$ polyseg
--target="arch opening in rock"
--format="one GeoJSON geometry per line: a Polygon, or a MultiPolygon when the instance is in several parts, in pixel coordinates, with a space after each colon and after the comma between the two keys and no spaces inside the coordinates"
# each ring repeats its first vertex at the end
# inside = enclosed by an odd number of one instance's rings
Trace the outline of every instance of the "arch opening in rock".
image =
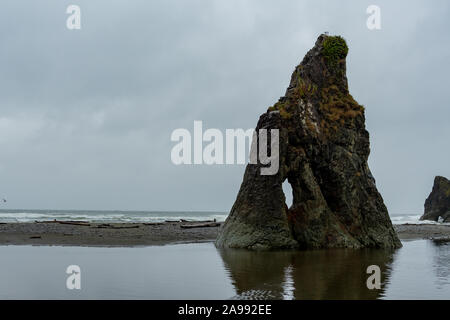
{"type": "Polygon", "coordinates": [[[282,185],[283,192],[285,197],[285,202],[286,206],[290,209],[292,207],[293,201],[293,190],[291,185],[286,178],[282,185]]]}

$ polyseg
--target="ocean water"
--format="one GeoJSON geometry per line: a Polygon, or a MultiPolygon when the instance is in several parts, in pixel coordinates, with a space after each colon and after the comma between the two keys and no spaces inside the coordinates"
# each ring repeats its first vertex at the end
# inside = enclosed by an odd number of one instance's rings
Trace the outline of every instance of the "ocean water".
{"type": "Polygon", "coordinates": [[[450,299],[450,245],[437,243],[429,240],[404,241],[404,247],[393,252],[382,250],[328,250],[306,251],[252,252],[244,250],[219,250],[211,243],[188,244],[146,247],[113,248],[91,247],[25,246],[0,246],[0,299],[450,299]],[[65,271],[69,265],[79,265],[81,273],[80,277],[81,289],[68,290],[66,286],[68,275],[65,271]],[[369,276],[366,272],[368,265],[378,265],[381,271],[381,289],[368,289],[366,283],[369,276]]]}
{"type": "Polygon", "coordinates": [[[422,215],[422,214],[417,215],[413,214],[399,214],[395,215],[395,214],[390,216],[391,220],[394,225],[397,224],[422,224],[443,225],[450,225],[450,223],[446,223],[431,221],[425,220],[423,221],[419,220],[422,215]]]}
{"type": "Polygon", "coordinates": [[[177,211],[108,211],[78,210],[35,210],[13,209],[2,209],[0,212],[0,223],[23,222],[33,222],[37,220],[60,220],[64,221],[71,220],[81,220],[85,221],[106,223],[121,222],[126,223],[149,222],[161,222],[167,220],[177,220],[184,219],[197,221],[204,220],[211,220],[224,221],[229,213],[217,212],[207,212],[185,211],[175,212],[177,211]]]}
{"type": "MultiPolygon", "coordinates": [[[[211,212],[189,211],[181,211],[177,212],[171,211],[108,211],[78,210],[35,210],[13,209],[2,209],[0,212],[0,223],[23,222],[33,222],[37,220],[81,220],[85,221],[106,223],[111,222],[126,222],[130,223],[145,222],[161,222],[167,220],[176,220],[183,219],[196,221],[207,220],[211,220],[215,219],[220,222],[226,219],[228,212],[211,212]]],[[[393,224],[404,224],[408,223],[421,224],[437,224],[437,222],[429,221],[419,221],[421,214],[392,214],[391,219],[393,224]]]]}

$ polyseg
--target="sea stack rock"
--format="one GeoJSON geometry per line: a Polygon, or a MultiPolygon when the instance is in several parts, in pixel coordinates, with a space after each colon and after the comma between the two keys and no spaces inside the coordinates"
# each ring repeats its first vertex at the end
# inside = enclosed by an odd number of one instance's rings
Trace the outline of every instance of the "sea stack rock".
{"type": "Polygon", "coordinates": [[[424,207],[425,207],[424,214],[419,220],[426,220],[439,221],[441,217],[443,222],[450,222],[450,181],[444,177],[440,176],[436,176],[434,182],[432,191],[427,199],[426,199],[424,207]]]}
{"type": "Polygon", "coordinates": [[[346,74],[346,58],[349,47],[341,36],[330,36],[322,34],[294,71],[285,94],[278,102],[261,115],[256,128],[257,133],[262,129],[279,129],[279,172],[274,175],[262,175],[260,171],[262,164],[247,164],[242,184],[236,200],[227,219],[221,229],[215,245],[222,247],[256,249],[277,249],[294,248],[303,249],[344,247],[349,248],[373,247],[378,248],[396,248],[401,246],[367,163],[369,154],[369,135],[365,128],[364,107],[358,104],[349,93],[346,74]],[[293,189],[293,204],[289,209],[286,205],[282,185],[286,178],[293,189]]]}

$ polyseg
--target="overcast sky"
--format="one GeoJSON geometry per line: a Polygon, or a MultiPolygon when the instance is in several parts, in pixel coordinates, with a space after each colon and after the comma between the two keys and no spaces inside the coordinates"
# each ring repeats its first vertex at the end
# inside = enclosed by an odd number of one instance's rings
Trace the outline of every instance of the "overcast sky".
{"type": "Polygon", "coordinates": [[[350,48],[347,63],[350,90],[355,99],[366,107],[366,123],[371,139],[370,167],[390,213],[421,213],[436,174],[450,177],[450,91],[449,87],[450,65],[450,3],[446,1],[366,1],[158,0],[75,0],[69,1],[55,0],[1,1],[0,18],[0,194],[9,200],[2,208],[156,210],[209,210],[228,211],[232,206],[242,181],[244,166],[175,166],[170,159],[172,131],[177,128],[193,129],[193,120],[202,120],[204,128],[254,128],[260,115],[284,93],[294,68],[313,45],[318,35],[326,31],[344,36],[350,48]],[[381,7],[381,30],[369,31],[366,26],[366,9],[371,3],[381,7]],[[81,7],[81,30],[68,30],[66,9],[71,3],[81,7]]]}

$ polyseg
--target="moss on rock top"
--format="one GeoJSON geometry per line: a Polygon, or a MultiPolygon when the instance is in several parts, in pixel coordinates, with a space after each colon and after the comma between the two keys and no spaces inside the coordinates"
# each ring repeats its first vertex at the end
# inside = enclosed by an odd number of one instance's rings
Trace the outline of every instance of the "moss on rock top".
{"type": "Polygon", "coordinates": [[[345,59],[348,53],[348,47],[344,38],[340,36],[329,36],[324,40],[323,45],[323,50],[322,52],[328,64],[332,66],[337,64],[340,59],[345,59]]]}

